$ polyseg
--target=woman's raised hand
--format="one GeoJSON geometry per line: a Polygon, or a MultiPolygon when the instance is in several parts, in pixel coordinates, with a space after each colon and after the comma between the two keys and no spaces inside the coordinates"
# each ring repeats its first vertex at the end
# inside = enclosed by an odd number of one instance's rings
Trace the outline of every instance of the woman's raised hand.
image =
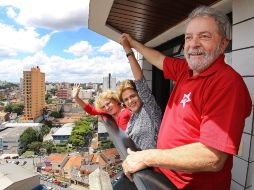
{"type": "Polygon", "coordinates": [[[80,87],[81,89],[80,84],[74,84],[72,91],[72,98],[74,98],[75,99],[79,97],[80,87]]]}

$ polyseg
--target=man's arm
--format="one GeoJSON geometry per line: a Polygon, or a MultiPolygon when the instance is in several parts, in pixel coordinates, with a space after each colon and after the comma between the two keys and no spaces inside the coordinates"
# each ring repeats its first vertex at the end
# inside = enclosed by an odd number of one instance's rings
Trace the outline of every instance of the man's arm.
{"type": "Polygon", "coordinates": [[[148,167],[159,167],[171,170],[181,171],[196,172],[215,172],[220,171],[223,167],[228,155],[225,153],[204,145],[200,143],[193,143],[186,145],[182,146],[171,149],[167,149],[163,150],[159,149],[153,149],[141,151],[137,152],[129,151],[129,154],[123,164],[124,171],[127,176],[138,171],[148,167]]]}
{"type": "Polygon", "coordinates": [[[165,57],[165,55],[164,55],[158,51],[151,48],[147,47],[144,45],[140,43],[134,39],[128,34],[124,34],[126,33],[122,34],[122,37],[126,37],[128,40],[131,47],[135,49],[144,56],[147,61],[158,68],[158,69],[163,70],[163,61],[165,57]]]}

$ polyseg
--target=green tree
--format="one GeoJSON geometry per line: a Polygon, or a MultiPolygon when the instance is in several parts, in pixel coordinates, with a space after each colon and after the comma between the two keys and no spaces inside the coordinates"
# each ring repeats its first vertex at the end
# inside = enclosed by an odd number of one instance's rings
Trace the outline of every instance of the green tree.
{"type": "Polygon", "coordinates": [[[89,104],[94,104],[95,100],[96,99],[92,98],[88,100],[89,104]]]}
{"type": "Polygon", "coordinates": [[[19,114],[18,115],[22,114],[24,107],[24,105],[20,104],[13,104],[12,107],[12,112],[19,114]]]}
{"type": "Polygon", "coordinates": [[[38,141],[38,132],[31,127],[30,127],[26,129],[21,135],[19,139],[19,142],[24,145],[24,149],[26,150],[27,149],[27,145],[35,141],[38,141]]]}
{"type": "Polygon", "coordinates": [[[33,151],[37,154],[41,153],[39,151],[42,146],[42,142],[34,141],[35,142],[31,142],[31,143],[27,145],[27,149],[31,151],[33,151]]]}
{"type": "Polygon", "coordinates": [[[24,107],[24,105],[20,104],[10,104],[6,106],[5,105],[4,111],[7,112],[13,112],[18,114],[18,115],[22,114],[24,107]]]}
{"type": "Polygon", "coordinates": [[[84,138],[82,136],[78,135],[72,135],[69,139],[69,141],[73,146],[78,147],[82,146],[85,142],[84,138]]]}
{"type": "Polygon", "coordinates": [[[104,149],[114,148],[114,146],[112,142],[113,141],[107,140],[103,140],[105,141],[100,141],[99,146],[99,148],[103,150],[104,149]]]}
{"type": "Polygon", "coordinates": [[[50,131],[50,127],[49,129],[48,125],[44,125],[46,124],[42,125],[41,129],[40,130],[40,131],[42,135],[43,136],[47,135],[50,131]]]}
{"type": "Polygon", "coordinates": [[[75,126],[72,131],[71,135],[69,139],[69,144],[70,142],[73,146],[78,147],[83,146],[92,135],[93,130],[92,129],[90,126],[91,122],[92,119],[87,117],[83,117],[85,118],[82,118],[78,121],[75,122],[75,126]]]}
{"type": "Polygon", "coordinates": [[[12,108],[11,104],[7,104],[9,105],[5,106],[4,111],[5,112],[12,112],[12,108]]]}
{"type": "Polygon", "coordinates": [[[52,117],[57,118],[61,118],[62,116],[60,112],[53,112],[49,115],[52,117]]]}
{"type": "Polygon", "coordinates": [[[52,152],[52,147],[54,146],[52,141],[44,141],[42,144],[42,148],[46,149],[46,150],[48,154],[52,152]]]}

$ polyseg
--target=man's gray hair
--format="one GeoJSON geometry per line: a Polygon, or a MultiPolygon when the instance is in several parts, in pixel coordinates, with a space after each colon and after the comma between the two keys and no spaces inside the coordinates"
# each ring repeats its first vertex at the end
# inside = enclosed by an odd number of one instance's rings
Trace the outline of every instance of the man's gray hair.
{"type": "Polygon", "coordinates": [[[189,23],[193,18],[197,17],[201,17],[206,16],[214,18],[218,26],[219,31],[222,36],[222,38],[227,38],[229,41],[231,38],[231,25],[227,16],[223,13],[213,8],[206,6],[199,6],[190,13],[188,17],[189,23]]]}

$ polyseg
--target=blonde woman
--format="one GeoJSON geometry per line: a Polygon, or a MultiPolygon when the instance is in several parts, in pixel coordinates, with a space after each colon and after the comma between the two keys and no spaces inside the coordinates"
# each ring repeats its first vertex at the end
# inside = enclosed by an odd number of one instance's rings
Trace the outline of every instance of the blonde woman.
{"type": "Polygon", "coordinates": [[[75,100],[88,114],[92,115],[96,115],[107,114],[112,116],[115,120],[117,124],[121,129],[125,131],[131,114],[130,111],[122,106],[117,93],[115,91],[109,90],[105,91],[99,95],[96,99],[95,104],[95,106],[94,106],[83,100],[79,97],[80,88],[80,84],[75,84],[73,88],[73,90],[72,95],[75,100]]]}

